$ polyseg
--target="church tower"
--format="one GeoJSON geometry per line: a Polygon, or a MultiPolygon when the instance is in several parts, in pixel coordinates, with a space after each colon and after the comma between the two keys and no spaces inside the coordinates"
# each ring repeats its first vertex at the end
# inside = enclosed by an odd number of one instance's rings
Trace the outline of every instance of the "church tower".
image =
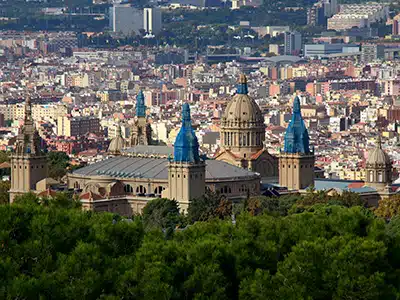
{"type": "Polygon", "coordinates": [[[36,189],[36,183],[48,176],[48,169],[47,158],[44,151],[44,146],[41,145],[41,140],[37,131],[35,128],[32,116],[32,108],[30,98],[28,97],[25,103],[25,113],[24,124],[20,132],[17,137],[15,145],[15,150],[11,157],[11,180],[10,199],[10,203],[12,203],[16,195],[23,194],[36,189]]]}
{"type": "Polygon", "coordinates": [[[236,93],[229,102],[221,119],[220,135],[221,145],[221,149],[215,157],[216,160],[221,160],[245,169],[260,173],[262,177],[278,177],[278,162],[277,158],[269,154],[267,150],[264,146],[265,136],[265,130],[264,117],[258,105],[248,94],[248,90],[247,77],[243,74],[241,74],[237,86],[236,93]]]}
{"type": "Polygon", "coordinates": [[[366,164],[366,185],[374,188],[378,190],[384,190],[386,186],[390,185],[392,182],[392,163],[389,156],[382,148],[381,138],[380,134],[377,136],[376,147],[369,152],[366,164]]]}
{"type": "Polygon", "coordinates": [[[180,204],[181,210],[186,211],[189,205],[190,200],[203,196],[205,192],[205,162],[200,159],[199,152],[199,144],[196,135],[192,128],[189,103],[184,103],[182,110],[182,126],[176,138],[174,145],[174,157],[170,160],[168,169],[169,199],[176,199],[180,204]]]}
{"type": "Polygon", "coordinates": [[[280,153],[279,160],[279,185],[287,188],[290,190],[299,190],[304,189],[314,184],[314,168],[315,160],[314,151],[310,149],[308,132],[301,114],[300,100],[297,95],[294,100],[292,118],[286,130],[284,141],[284,151],[280,153]]]}
{"type": "Polygon", "coordinates": [[[131,133],[129,142],[129,146],[133,147],[137,145],[151,145],[151,127],[147,120],[146,113],[146,108],[144,100],[145,100],[143,92],[140,90],[136,98],[136,115],[135,119],[134,124],[131,129],[131,133]]]}

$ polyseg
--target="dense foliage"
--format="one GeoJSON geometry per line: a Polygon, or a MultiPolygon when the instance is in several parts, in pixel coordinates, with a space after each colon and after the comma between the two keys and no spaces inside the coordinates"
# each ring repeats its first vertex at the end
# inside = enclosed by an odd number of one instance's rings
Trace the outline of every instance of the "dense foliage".
{"type": "Polygon", "coordinates": [[[59,179],[65,175],[66,175],[67,169],[69,165],[69,161],[70,159],[68,155],[64,152],[54,151],[50,151],[52,152],[48,152],[47,157],[49,165],[49,177],[56,179],[59,179]]]}
{"type": "MultiPolygon", "coordinates": [[[[82,212],[67,194],[61,194],[53,199],[38,199],[33,193],[18,197],[14,205],[0,205],[0,299],[222,299],[396,299],[400,290],[400,218],[395,217],[389,222],[374,215],[370,209],[357,205],[358,197],[351,193],[333,198],[320,194],[313,196],[311,192],[304,197],[293,195],[281,199],[261,197],[253,198],[229,208],[225,200],[217,195],[206,195],[214,203],[215,213],[207,210],[210,219],[189,225],[184,224],[197,215],[192,213],[188,218],[179,215],[176,202],[162,199],[149,202],[142,215],[129,220],[109,213],[82,212]],[[232,221],[228,214],[236,211],[236,220],[232,221]]],[[[199,210],[203,209],[204,199],[198,199],[196,205],[199,210]]]]}

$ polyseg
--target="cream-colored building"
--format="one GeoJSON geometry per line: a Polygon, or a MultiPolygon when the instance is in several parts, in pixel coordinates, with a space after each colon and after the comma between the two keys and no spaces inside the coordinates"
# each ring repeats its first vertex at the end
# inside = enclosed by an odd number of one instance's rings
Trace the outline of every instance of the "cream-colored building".
{"type": "MultiPolygon", "coordinates": [[[[66,106],[62,104],[36,104],[32,106],[32,116],[34,120],[47,120],[52,119],[56,120],[60,116],[67,116],[68,110],[66,106]]],[[[5,120],[20,120],[24,119],[25,113],[25,105],[19,104],[2,104],[0,107],[0,113],[4,115],[5,120]]]]}
{"type": "Polygon", "coordinates": [[[47,177],[48,171],[47,157],[44,152],[44,148],[41,142],[39,135],[35,128],[32,116],[32,106],[29,98],[27,98],[25,105],[25,112],[24,124],[19,135],[17,137],[15,147],[15,152],[11,155],[11,159],[10,163],[11,167],[11,175],[10,202],[14,201],[15,196],[32,191],[35,191],[37,183],[47,177]]]}
{"type": "Polygon", "coordinates": [[[313,150],[310,149],[308,132],[301,115],[300,99],[297,95],[293,103],[293,107],[292,118],[285,133],[284,150],[280,153],[279,160],[279,185],[287,188],[290,190],[303,190],[314,185],[315,173],[315,159],[313,150]]]}
{"type": "Polygon", "coordinates": [[[258,105],[248,94],[247,77],[241,74],[236,93],[228,104],[221,120],[221,127],[220,132],[221,146],[220,151],[216,154],[215,159],[223,161],[251,171],[259,173],[263,177],[267,177],[271,178],[278,177],[278,159],[269,153],[264,145],[265,137],[265,130],[264,117],[258,105]]]}
{"type": "Polygon", "coordinates": [[[174,147],[141,145],[130,148],[124,150],[120,138],[115,138],[111,141],[109,152],[115,156],[77,170],[68,175],[68,187],[80,192],[80,198],[84,208],[96,211],[108,211],[130,216],[140,212],[148,201],[160,197],[178,200],[181,210],[186,211],[191,200],[203,196],[206,190],[217,192],[229,199],[243,199],[249,195],[258,195],[260,190],[260,176],[255,173],[232,165],[225,162],[213,160],[202,160],[199,155],[199,146],[191,124],[189,105],[184,103],[182,126],[177,136],[174,147]]]}

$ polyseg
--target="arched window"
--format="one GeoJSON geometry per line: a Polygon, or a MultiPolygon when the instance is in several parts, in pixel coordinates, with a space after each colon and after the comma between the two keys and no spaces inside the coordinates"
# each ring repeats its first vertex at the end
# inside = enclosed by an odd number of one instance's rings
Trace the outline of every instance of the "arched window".
{"type": "Polygon", "coordinates": [[[378,182],[383,182],[383,173],[380,171],[378,174],[378,182]]]}
{"type": "Polygon", "coordinates": [[[80,188],[79,182],[76,181],[74,184],[74,189],[75,189],[79,190],[80,188]]]}
{"type": "Polygon", "coordinates": [[[124,190],[126,194],[127,193],[128,194],[133,193],[133,187],[131,185],[127,184],[124,186],[124,190]]]}
{"type": "Polygon", "coordinates": [[[146,188],[143,186],[141,185],[136,188],[136,193],[139,194],[146,194],[146,188]]]}
{"type": "Polygon", "coordinates": [[[230,187],[226,185],[227,186],[225,186],[221,189],[221,193],[222,193],[226,194],[231,193],[231,187],[230,187]]]}
{"type": "Polygon", "coordinates": [[[374,181],[373,172],[374,171],[370,171],[369,174],[369,181],[372,182],[374,181]]]}
{"type": "Polygon", "coordinates": [[[154,193],[156,195],[161,195],[163,190],[165,189],[161,186],[159,186],[155,188],[154,193]]]}

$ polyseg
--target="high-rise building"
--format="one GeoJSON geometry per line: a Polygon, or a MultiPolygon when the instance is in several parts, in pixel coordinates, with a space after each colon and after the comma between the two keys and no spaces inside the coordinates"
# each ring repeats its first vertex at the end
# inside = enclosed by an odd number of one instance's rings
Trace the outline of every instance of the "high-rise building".
{"type": "Polygon", "coordinates": [[[394,19],[393,18],[392,31],[392,35],[397,35],[395,36],[399,35],[399,24],[398,20],[394,19]]]}
{"type": "Polygon", "coordinates": [[[280,186],[286,187],[290,190],[301,190],[313,185],[315,176],[314,171],[315,158],[314,151],[310,149],[308,132],[301,114],[300,100],[298,96],[294,100],[292,118],[286,130],[284,141],[284,150],[280,153],[279,160],[279,182],[280,186]]]}
{"type": "Polygon", "coordinates": [[[130,4],[114,4],[110,9],[110,26],[114,32],[121,33],[125,35],[137,35],[141,32],[139,31],[144,28],[143,23],[143,11],[139,9],[134,7],[130,4]]]}
{"type": "Polygon", "coordinates": [[[82,116],[77,117],[63,116],[59,116],[57,122],[57,132],[58,136],[67,136],[65,137],[73,136],[78,137],[90,133],[98,134],[100,131],[100,125],[99,118],[82,116]]]}
{"type": "Polygon", "coordinates": [[[384,45],[372,44],[363,44],[361,47],[361,61],[365,63],[369,63],[374,61],[375,60],[379,59],[383,59],[385,55],[384,50],[385,50],[385,46],[384,45]]]}
{"type": "Polygon", "coordinates": [[[25,115],[24,124],[16,140],[15,152],[11,156],[11,175],[10,202],[12,203],[17,195],[30,192],[32,190],[36,190],[36,184],[41,180],[46,178],[48,173],[47,157],[44,152],[44,145],[41,144],[41,140],[33,122],[30,98],[28,97],[25,103],[25,115]]]}
{"type": "Polygon", "coordinates": [[[308,9],[307,14],[307,24],[311,26],[325,26],[327,22],[327,19],[325,15],[324,7],[323,3],[319,2],[318,2],[308,9]]]}
{"type": "Polygon", "coordinates": [[[400,29],[399,25],[400,26],[399,22],[400,18],[400,14],[396,15],[393,19],[392,30],[392,35],[395,35],[396,36],[400,34],[400,29]]]}
{"type": "Polygon", "coordinates": [[[284,35],[284,54],[287,55],[299,55],[302,48],[302,35],[298,32],[285,32],[284,35]]]}
{"type": "Polygon", "coordinates": [[[157,34],[161,31],[162,27],[162,16],[160,8],[144,8],[143,14],[144,18],[144,29],[146,33],[157,34]]]}
{"type": "Polygon", "coordinates": [[[174,144],[174,158],[169,162],[168,169],[168,183],[169,199],[174,199],[179,201],[181,211],[187,211],[190,200],[203,196],[205,192],[205,179],[206,175],[205,170],[206,165],[204,161],[200,159],[199,152],[199,144],[192,127],[189,103],[184,103],[182,110],[182,126],[178,134],[174,144]]]}

